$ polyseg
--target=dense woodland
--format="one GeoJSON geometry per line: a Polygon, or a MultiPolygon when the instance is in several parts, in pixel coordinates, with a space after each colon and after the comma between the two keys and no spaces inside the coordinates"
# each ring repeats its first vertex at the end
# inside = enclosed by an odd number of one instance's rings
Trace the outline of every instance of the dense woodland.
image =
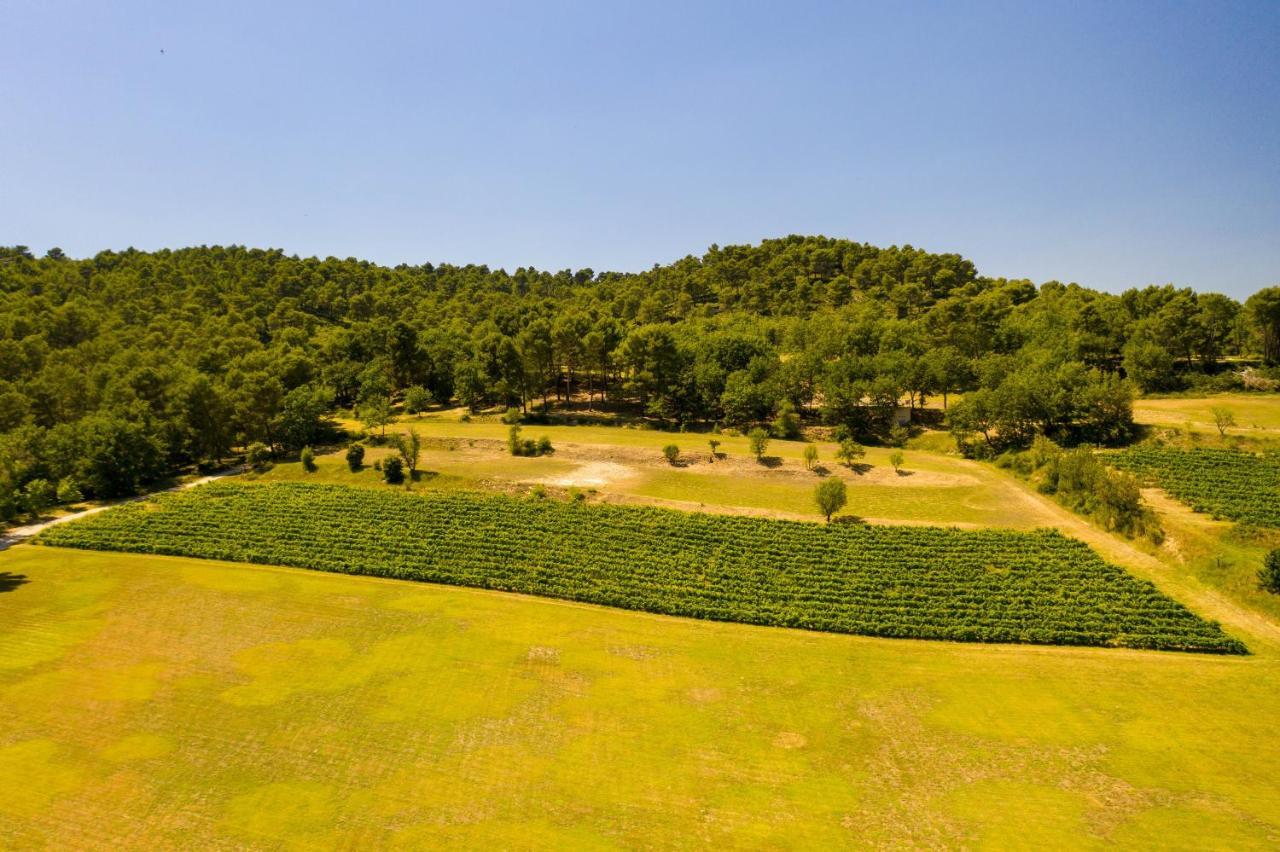
{"type": "Polygon", "coordinates": [[[1229,359],[1255,359],[1265,367],[1280,361],[1280,287],[1263,290],[1243,305],[1222,295],[1156,285],[1114,296],[1073,285],[987,278],[961,256],[797,235],[750,246],[721,247],[637,274],[426,265],[387,267],[353,259],[305,258],[235,246],[109,253],[76,261],[55,249],[38,259],[23,247],[0,248],[0,516],[56,500],[123,495],[181,466],[214,464],[253,442],[284,453],[334,437],[329,412],[353,408],[371,429],[385,424],[396,404],[415,409],[434,403],[547,411],[560,402],[625,411],[674,428],[768,424],[786,434],[804,422],[824,423],[862,441],[884,440],[896,409],[963,392],[947,420],[970,452],[991,453],[1047,436],[1064,445],[1124,443],[1131,434],[1133,393],[1199,387],[1224,389],[1242,381],[1229,359]]]}

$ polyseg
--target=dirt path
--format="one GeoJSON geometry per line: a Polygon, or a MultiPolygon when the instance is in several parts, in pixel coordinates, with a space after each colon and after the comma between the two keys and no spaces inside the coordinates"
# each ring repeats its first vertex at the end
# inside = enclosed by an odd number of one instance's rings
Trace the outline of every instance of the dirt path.
{"type": "Polygon", "coordinates": [[[0,552],[20,542],[30,539],[51,526],[76,520],[117,506],[147,498],[156,494],[184,490],[202,485],[212,481],[243,472],[244,466],[237,466],[215,474],[204,476],[176,486],[95,506],[79,511],[47,520],[8,529],[0,537],[0,552]]]}

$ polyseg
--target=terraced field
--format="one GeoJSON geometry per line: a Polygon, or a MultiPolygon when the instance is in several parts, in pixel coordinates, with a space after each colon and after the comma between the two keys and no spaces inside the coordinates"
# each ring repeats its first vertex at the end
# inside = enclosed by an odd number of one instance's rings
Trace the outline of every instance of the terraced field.
{"type": "Polygon", "coordinates": [[[1083,544],[1052,531],[965,531],[936,528],[813,524],[643,508],[598,506],[460,492],[434,492],[423,495],[296,483],[250,485],[215,483],[190,492],[168,494],[46,531],[40,541],[53,545],[255,562],[515,591],[658,613],[869,635],[994,642],[1096,645],[1238,653],[1245,647],[1147,583],[1104,561],[1083,544]]]}

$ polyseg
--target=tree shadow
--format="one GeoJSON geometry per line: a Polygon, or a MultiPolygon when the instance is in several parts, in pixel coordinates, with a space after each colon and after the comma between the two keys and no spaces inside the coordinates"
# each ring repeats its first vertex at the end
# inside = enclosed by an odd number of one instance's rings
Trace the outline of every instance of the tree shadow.
{"type": "Polygon", "coordinates": [[[0,572],[0,593],[12,591],[20,586],[30,582],[26,575],[7,572],[0,572]]]}
{"type": "Polygon", "coordinates": [[[870,471],[874,467],[870,464],[862,462],[857,462],[846,465],[850,470],[859,476],[864,475],[870,471]]]}
{"type": "Polygon", "coordinates": [[[831,475],[832,471],[824,465],[819,464],[810,469],[814,474],[820,477],[826,477],[831,475]]]}
{"type": "Polygon", "coordinates": [[[831,522],[835,524],[856,525],[866,525],[866,520],[860,516],[850,514],[846,514],[833,517],[831,522]]]}
{"type": "Polygon", "coordinates": [[[908,477],[914,475],[913,471],[902,469],[898,469],[900,470],[895,471],[896,475],[900,477],[908,477]]]}
{"type": "Polygon", "coordinates": [[[783,463],[783,458],[776,456],[763,456],[758,459],[759,464],[771,469],[780,467],[783,463]]]}

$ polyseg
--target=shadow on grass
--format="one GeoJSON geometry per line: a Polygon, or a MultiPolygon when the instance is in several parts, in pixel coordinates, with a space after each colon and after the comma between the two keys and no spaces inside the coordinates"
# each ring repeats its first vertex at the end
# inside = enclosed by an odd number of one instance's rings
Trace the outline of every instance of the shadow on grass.
{"type": "Polygon", "coordinates": [[[783,463],[783,458],[776,456],[763,456],[758,459],[759,464],[771,469],[780,467],[783,463]]]}
{"type": "Polygon", "coordinates": [[[866,520],[860,516],[849,514],[832,517],[831,523],[835,524],[854,525],[866,525],[866,520]]]}
{"type": "Polygon", "coordinates": [[[26,575],[7,572],[0,572],[0,593],[9,592],[14,590],[20,586],[30,582],[26,575]]]}

